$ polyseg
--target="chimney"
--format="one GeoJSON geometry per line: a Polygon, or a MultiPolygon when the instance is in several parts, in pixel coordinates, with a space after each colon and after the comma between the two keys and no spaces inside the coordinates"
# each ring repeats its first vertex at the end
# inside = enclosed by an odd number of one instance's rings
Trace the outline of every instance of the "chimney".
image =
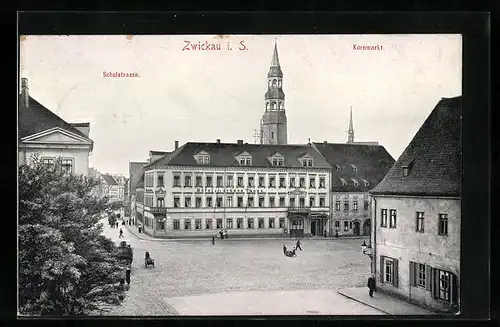
{"type": "Polygon", "coordinates": [[[324,140],[324,144],[327,144],[329,142],[325,141],[324,140]]]}
{"type": "Polygon", "coordinates": [[[179,146],[179,141],[176,140],[175,142],[175,146],[174,150],[177,150],[179,146]]]}
{"type": "Polygon", "coordinates": [[[90,129],[90,123],[72,123],[71,125],[74,127],[87,137],[89,137],[90,129]]]}
{"type": "Polygon", "coordinates": [[[242,145],[243,144],[243,140],[237,140],[237,144],[242,145]]]}
{"type": "Polygon", "coordinates": [[[28,79],[26,78],[22,78],[21,81],[21,97],[22,105],[26,107],[29,107],[29,94],[28,79]]]}
{"type": "Polygon", "coordinates": [[[219,140],[218,138],[216,141],[217,144],[220,144],[221,142],[220,138],[219,140]]]}

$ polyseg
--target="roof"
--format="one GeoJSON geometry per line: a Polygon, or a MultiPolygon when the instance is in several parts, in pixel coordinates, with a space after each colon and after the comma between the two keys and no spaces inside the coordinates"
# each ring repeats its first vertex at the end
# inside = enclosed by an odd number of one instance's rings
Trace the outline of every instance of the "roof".
{"type": "Polygon", "coordinates": [[[252,155],[252,165],[249,167],[276,167],[267,159],[278,151],[284,158],[284,167],[287,168],[293,167],[298,168],[303,168],[299,158],[306,154],[313,158],[314,162],[314,168],[322,168],[329,169],[331,168],[327,161],[311,146],[307,145],[285,145],[222,143],[200,143],[190,142],[185,144],[177,150],[159,159],[145,167],[146,169],[152,167],[162,165],[187,166],[195,166],[199,165],[196,160],[195,155],[202,151],[207,152],[210,156],[210,164],[202,166],[223,167],[238,167],[240,166],[235,157],[237,154],[245,151],[252,155]]]}
{"type": "Polygon", "coordinates": [[[169,153],[171,152],[165,151],[160,151],[150,150],[150,155],[164,155],[169,153]]]}
{"type": "Polygon", "coordinates": [[[21,95],[19,95],[18,126],[18,135],[19,139],[31,135],[57,127],[61,128],[82,137],[89,139],[87,136],[80,131],[73,125],[67,122],[48,109],[30,96],[29,99],[29,106],[25,107],[22,103],[21,99],[21,95]]]}
{"type": "Polygon", "coordinates": [[[275,88],[269,87],[265,94],[265,99],[273,99],[277,98],[281,99],[285,99],[285,95],[282,89],[280,88],[275,88]]]}
{"type": "Polygon", "coordinates": [[[135,190],[137,187],[142,177],[143,173],[143,167],[147,165],[149,163],[147,162],[129,162],[129,168],[130,188],[131,190],[135,190]]]}
{"type": "Polygon", "coordinates": [[[118,184],[115,179],[111,175],[107,174],[103,174],[101,175],[105,181],[108,185],[118,185],[118,184]]]}
{"type": "Polygon", "coordinates": [[[456,196],[460,196],[461,166],[461,123],[462,97],[458,97],[441,99],[415,135],[403,153],[381,182],[372,190],[373,194],[409,195],[456,196]],[[409,166],[408,176],[403,176],[403,166],[409,166]]]}
{"type": "Polygon", "coordinates": [[[365,192],[371,189],[380,182],[391,167],[396,162],[383,146],[377,145],[347,144],[345,143],[312,143],[333,168],[332,181],[332,191],[337,192],[365,192]],[[357,187],[352,178],[358,182],[357,187]],[[344,186],[341,178],[346,181],[344,186]],[[364,184],[366,179],[368,185],[364,184]],[[337,164],[340,169],[337,169],[337,164]]]}

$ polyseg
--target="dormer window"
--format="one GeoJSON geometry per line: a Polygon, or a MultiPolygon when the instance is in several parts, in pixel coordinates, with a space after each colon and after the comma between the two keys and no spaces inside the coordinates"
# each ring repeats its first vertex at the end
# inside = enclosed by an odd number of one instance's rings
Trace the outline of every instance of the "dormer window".
{"type": "Polygon", "coordinates": [[[349,165],[352,169],[352,170],[356,172],[358,170],[356,166],[353,164],[349,164],[349,165]]]}
{"type": "Polygon", "coordinates": [[[199,155],[198,154],[197,159],[198,164],[209,164],[210,162],[210,156],[208,155],[199,155]]]}
{"type": "Polygon", "coordinates": [[[274,167],[275,166],[284,166],[284,158],[279,153],[275,153],[274,155],[268,158],[274,167]]]}
{"type": "Polygon", "coordinates": [[[362,179],[364,183],[365,186],[369,186],[369,182],[365,179],[362,179]]]}
{"type": "Polygon", "coordinates": [[[347,184],[346,180],[344,178],[340,178],[342,185],[342,186],[346,186],[347,184]]]}
{"type": "Polygon", "coordinates": [[[313,159],[311,158],[303,158],[302,161],[302,166],[305,167],[312,167],[313,165],[313,159]]]}
{"type": "Polygon", "coordinates": [[[355,186],[359,186],[359,183],[356,179],[352,178],[351,179],[353,182],[355,186]]]}
{"type": "Polygon", "coordinates": [[[401,167],[403,168],[403,177],[407,177],[409,173],[409,168],[410,167],[406,166],[401,167]]]}
{"type": "Polygon", "coordinates": [[[336,167],[336,171],[340,171],[341,170],[341,166],[337,164],[335,165],[336,167]]]}

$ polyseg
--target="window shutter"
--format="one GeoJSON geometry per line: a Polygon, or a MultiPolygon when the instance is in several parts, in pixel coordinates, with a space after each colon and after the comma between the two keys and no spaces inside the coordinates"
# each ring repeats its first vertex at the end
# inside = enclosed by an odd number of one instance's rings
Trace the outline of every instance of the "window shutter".
{"type": "Polygon", "coordinates": [[[410,261],[409,264],[409,274],[410,286],[414,286],[416,285],[415,278],[415,263],[410,261]]]}
{"type": "Polygon", "coordinates": [[[394,228],[398,227],[397,226],[397,212],[395,209],[394,214],[394,228]]]}
{"type": "Polygon", "coordinates": [[[451,274],[451,296],[452,304],[458,304],[459,293],[458,284],[458,280],[456,275],[455,274],[451,274]]]}
{"type": "Polygon", "coordinates": [[[427,265],[426,264],[425,270],[426,268],[426,282],[425,280],[426,286],[426,290],[431,291],[432,291],[432,285],[433,281],[432,274],[432,270],[431,266],[427,265]]]}
{"type": "Polygon", "coordinates": [[[384,256],[380,256],[380,280],[383,284],[384,280],[384,256]]]}
{"type": "Polygon", "coordinates": [[[394,285],[397,289],[398,287],[399,282],[398,277],[398,261],[397,259],[393,259],[393,287],[394,285]]]}
{"type": "Polygon", "coordinates": [[[432,268],[430,268],[431,274],[431,284],[430,282],[431,287],[430,291],[431,291],[432,298],[436,298],[436,269],[432,268]]]}

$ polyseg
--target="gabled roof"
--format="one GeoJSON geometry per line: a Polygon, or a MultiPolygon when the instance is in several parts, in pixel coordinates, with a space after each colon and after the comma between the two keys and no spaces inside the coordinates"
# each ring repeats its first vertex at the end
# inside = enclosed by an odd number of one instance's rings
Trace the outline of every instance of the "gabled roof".
{"type": "Polygon", "coordinates": [[[19,95],[18,126],[18,139],[57,127],[61,128],[89,140],[91,140],[73,125],[67,122],[45,107],[30,96],[29,99],[29,106],[25,107],[22,103],[21,99],[21,95],[19,95]]]}
{"type": "Polygon", "coordinates": [[[241,167],[235,158],[234,153],[247,151],[252,154],[252,164],[248,167],[274,167],[268,158],[278,153],[284,157],[284,165],[279,167],[292,167],[303,168],[301,162],[297,159],[300,154],[305,153],[312,157],[315,165],[311,168],[323,168],[330,169],[330,165],[322,157],[312,146],[304,145],[274,145],[252,144],[222,143],[200,143],[190,142],[185,144],[177,150],[172,153],[161,158],[145,167],[146,169],[152,167],[160,165],[189,166],[204,166],[241,167]],[[206,151],[210,156],[210,164],[204,165],[197,164],[194,155],[202,151],[206,151]]]}
{"type": "Polygon", "coordinates": [[[370,193],[376,194],[401,195],[460,196],[461,168],[461,126],[462,96],[441,99],[415,135],[403,153],[384,178],[370,193]],[[411,163],[408,176],[403,177],[403,166],[407,166],[411,163]]]}
{"type": "Polygon", "coordinates": [[[105,181],[108,185],[118,185],[117,181],[113,178],[114,177],[108,174],[103,174],[101,175],[105,181]]]}
{"type": "Polygon", "coordinates": [[[144,167],[149,163],[147,162],[129,162],[129,172],[130,184],[130,188],[133,193],[137,187],[142,177],[143,173],[143,167],[144,167]]]}
{"type": "Polygon", "coordinates": [[[377,145],[345,144],[347,143],[314,143],[314,145],[322,155],[328,162],[334,168],[332,172],[332,191],[337,192],[364,192],[371,189],[380,182],[391,167],[395,161],[383,146],[377,145]],[[357,187],[352,180],[352,178],[359,180],[366,179],[370,184],[365,186],[365,183],[359,183],[357,187]],[[346,185],[343,185],[341,178],[346,181],[346,185]],[[357,168],[356,172],[352,167],[351,164],[357,168]],[[337,170],[337,164],[341,169],[337,170]]]}

